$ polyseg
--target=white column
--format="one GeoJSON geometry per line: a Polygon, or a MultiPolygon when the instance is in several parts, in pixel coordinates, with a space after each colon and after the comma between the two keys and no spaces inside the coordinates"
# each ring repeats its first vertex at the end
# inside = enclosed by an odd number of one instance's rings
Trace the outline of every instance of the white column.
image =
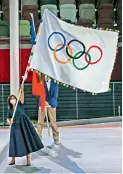
{"type": "Polygon", "coordinates": [[[10,93],[16,95],[16,96],[18,95],[19,87],[19,3],[18,1],[20,0],[9,0],[10,22],[10,93]]]}

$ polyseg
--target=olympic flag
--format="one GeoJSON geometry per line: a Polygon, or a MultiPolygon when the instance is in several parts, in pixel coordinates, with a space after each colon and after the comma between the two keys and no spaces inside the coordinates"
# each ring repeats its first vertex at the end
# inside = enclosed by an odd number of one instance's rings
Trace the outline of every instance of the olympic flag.
{"type": "Polygon", "coordinates": [[[91,29],[70,24],[67,23],[59,19],[54,15],[47,10],[45,10],[42,23],[40,24],[39,31],[37,36],[36,43],[32,58],[30,64],[30,69],[35,69],[45,74],[58,81],[89,92],[98,93],[104,92],[108,91],[110,79],[113,68],[115,62],[117,46],[118,38],[118,32],[99,30],[91,29]]]}

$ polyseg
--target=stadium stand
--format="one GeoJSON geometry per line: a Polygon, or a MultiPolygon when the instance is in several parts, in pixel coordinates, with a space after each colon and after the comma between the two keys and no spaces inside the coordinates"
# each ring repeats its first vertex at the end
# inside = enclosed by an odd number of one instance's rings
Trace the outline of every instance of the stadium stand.
{"type": "Polygon", "coordinates": [[[95,21],[95,8],[94,4],[80,4],[79,7],[79,15],[80,19],[91,19],[89,20],[95,21]]]}
{"type": "Polygon", "coordinates": [[[0,36],[8,36],[8,38],[10,34],[9,25],[7,21],[0,21],[0,36]]]}
{"type": "Polygon", "coordinates": [[[39,0],[41,1],[41,5],[52,4],[57,5],[57,0],[39,0]]]}
{"type": "Polygon", "coordinates": [[[22,6],[25,5],[37,5],[37,0],[22,0],[22,6]]]}
{"type": "Polygon", "coordinates": [[[93,27],[93,21],[89,19],[80,19],[77,21],[77,25],[87,27],[93,27]]]}
{"type": "Polygon", "coordinates": [[[34,20],[38,19],[38,6],[36,5],[24,5],[22,8],[22,19],[25,20],[29,20],[30,21],[31,20],[30,13],[32,13],[34,17],[34,20]]]}
{"type": "Polygon", "coordinates": [[[76,5],[72,4],[63,4],[61,5],[60,6],[60,15],[61,19],[70,20],[74,23],[77,22],[77,18],[76,15],[77,17],[77,12],[76,5]]]}
{"type": "Polygon", "coordinates": [[[79,0],[79,4],[95,4],[95,0],[79,0]]]}
{"type": "Polygon", "coordinates": [[[52,4],[45,4],[47,5],[42,5],[41,8],[41,16],[43,16],[43,13],[45,9],[47,9],[51,12],[56,16],[57,16],[58,12],[57,6],[52,4]]]}
{"type": "MultiPolygon", "coordinates": [[[[27,35],[27,28],[28,27],[28,37],[29,35],[29,22],[27,27],[25,22],[25,25],[23,22],[27,20],[28,21],[30,22],[30,13],[33,13],[35,22],[36,32],[37,32],[44,10],[47,9],[60,18],[65,21],[69,23],[73,23],[76,25],[78,25],[86,27],[96,27],[113,29],[117,29],[120,31],[119,36],[119,42],[122,42],[122,1],[120,0],[19,0],[19,7],[20,31],[20,35],[21,37],[27,35]]],[[[0,10],[1,8],[0,17],[1,21],[9,23],[9,0],[1,0],[0,3],[0,10]]]]}
{"type": "Polygon", "coordinates": [[[68,4],[72,4],[76,5],[76,1],[74,0],[60,0],[59,3],[59,5],[68,4]]]}
{"type": "Polygon", "coordinates": [[[30,22],[27,20],[20,20],[20,36],[26,36],[30,37],[30,22]]]}
{"type": "MultiPolygon", "coordinates": [[[[45,8],[46,9],[47,9],[63,20],[69,23],[73,23],[76,25],[78,25],[86,27],[98,27],[105,28],[116,29],[120,30],[120,37],[119,41],[121,41],[122,31],[122,2],[121,0],[70,0],[19,0],[19,7],[20,11],[19,12],[20,20],[26,20],[30,21],[30,13],[33,13],[35,21],[36,30],[39,25],[38,23],[41,19],[45,8]]],[[[0,2],[1,10],[1,20],[3,20],[9,22],[9,0],[3,0],[0,2]]]]}

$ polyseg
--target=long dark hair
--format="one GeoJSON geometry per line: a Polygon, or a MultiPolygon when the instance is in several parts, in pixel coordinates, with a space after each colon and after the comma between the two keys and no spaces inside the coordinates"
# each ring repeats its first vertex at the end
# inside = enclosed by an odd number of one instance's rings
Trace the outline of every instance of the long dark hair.
{"type": "Polygon", "coordinates": [[[8,104],[8,109],[13,109],[13,105],[10,103],[11,97],[15,97],[16,101],[17,99],[18,98],[14,95],[10,95],[10,97],[9,95],[7,100],[8,104]]]}

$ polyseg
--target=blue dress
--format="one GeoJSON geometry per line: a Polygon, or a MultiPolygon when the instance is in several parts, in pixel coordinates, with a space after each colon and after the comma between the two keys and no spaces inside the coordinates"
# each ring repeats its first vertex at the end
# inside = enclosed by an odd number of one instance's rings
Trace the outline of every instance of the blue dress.
{"type": "MultiPolygon", "coordinates": [[[[9,150],[9,157],[20,157],[25,156],[31,153],[39,150],[43,148],[44,147],[36,131],[31,122],[26,115],[24,111],[24,107],[22,103],[20,102],[19,101],[13,122],[13,123],[11,127],[10,137],[9,150]]],[[[8,114],[8,118],[12,118],[13,113],[12,109],[9,109],[8,114]]]]}

